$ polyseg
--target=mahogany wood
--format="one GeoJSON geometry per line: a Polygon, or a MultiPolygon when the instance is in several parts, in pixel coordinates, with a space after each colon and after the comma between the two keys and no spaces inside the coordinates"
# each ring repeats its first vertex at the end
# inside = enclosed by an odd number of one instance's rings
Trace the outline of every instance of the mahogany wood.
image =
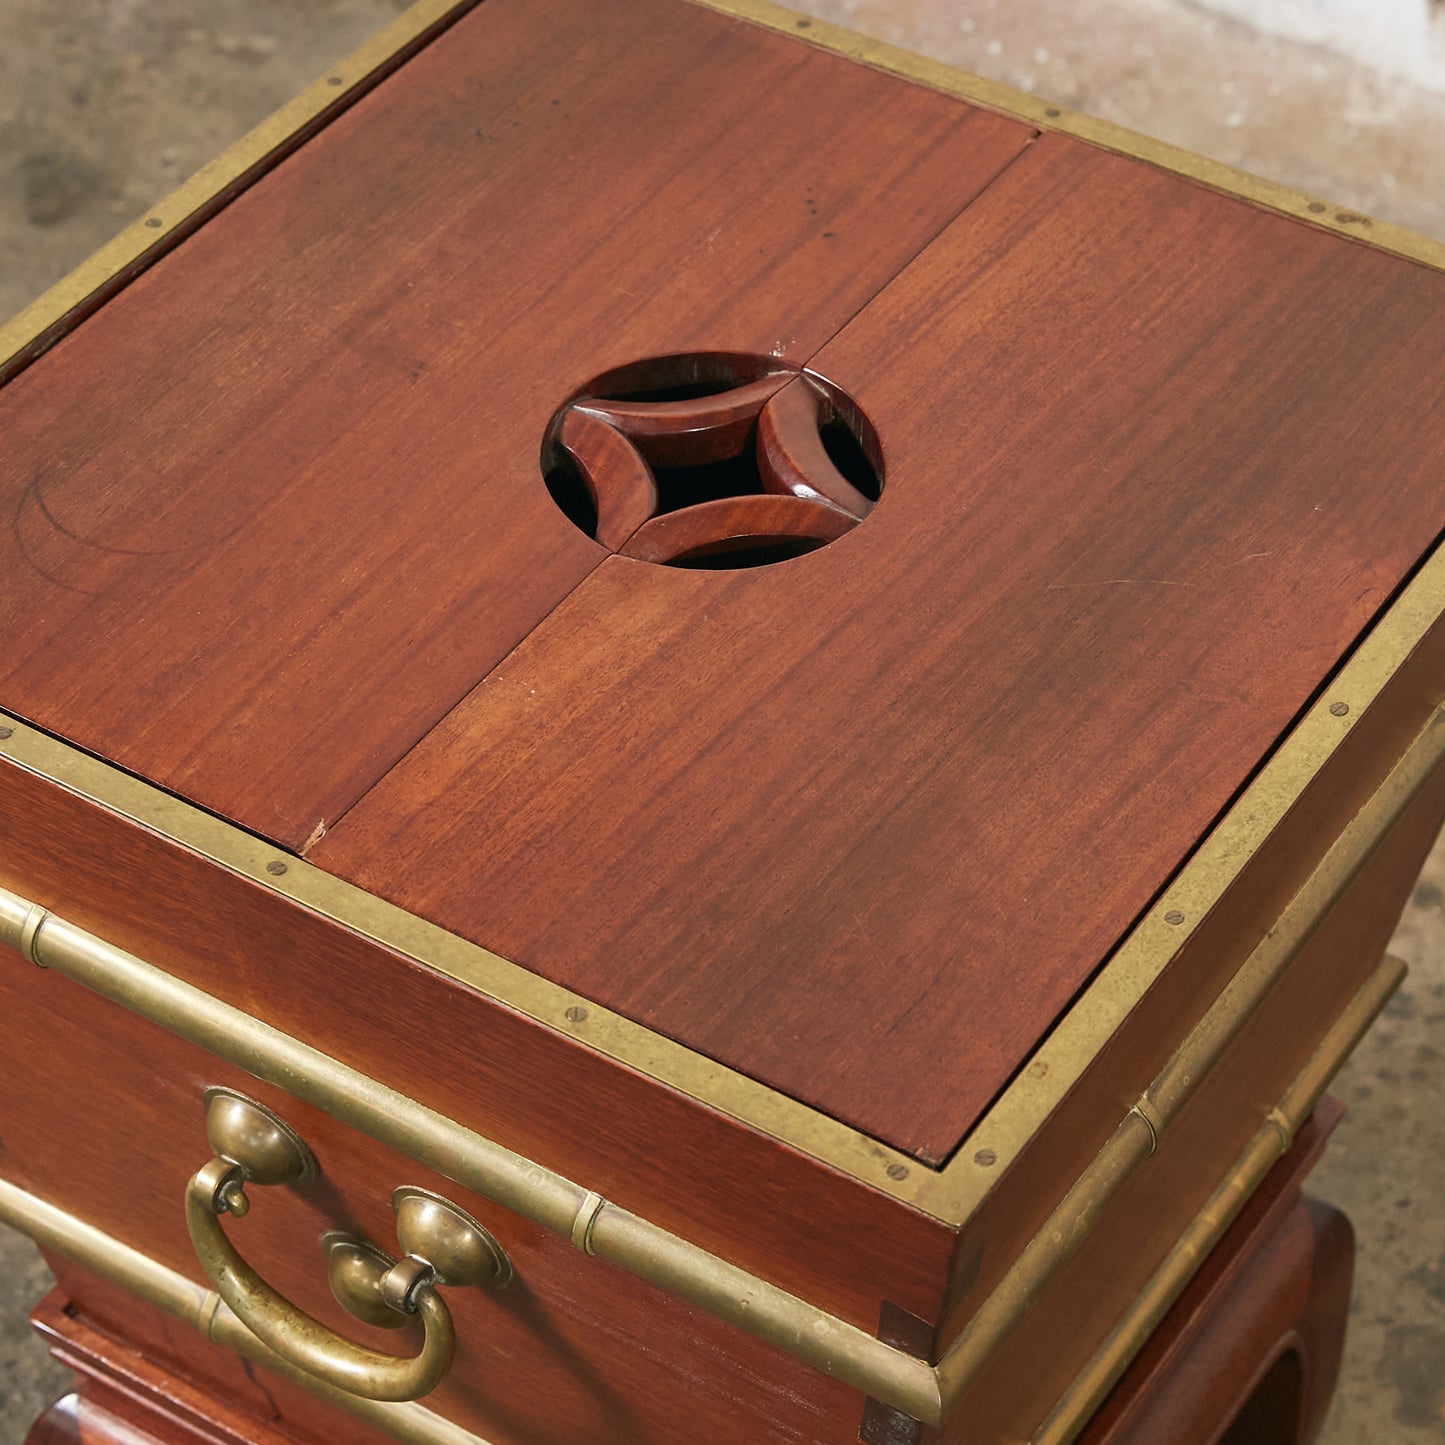
{"type": "MultiPolygon", "coordinates": [[[[855,1438],[864,1403],[859,1393],[519,1218],[151,1025],[60,976],[48,976],[10,954],[0,961],[0,1011],[18,1037],[46,1037],[48,1051],[68,1062],[36,1092],[23,1071],[0,1071],[6,1178],[203,1284],[187,1234],[182,1207],[187,1180],[210,1156],[204,1129],[203,1088],[230,1085],[260,1100],[294,1127],[315,1153],[320,1177],[293,1190],[255,1188],[247,1217],[226,1224],[234,1243],[263,1278],[327,1325],[387,1353],[415,1353],[416,1335],[366,1328],[330,1298],[321,1238],[332,1229],[354,1232],[395,1253],[392,1190],[410,1184],[442,1193],[482,1221],[511,1256],[517,1278],[506,1291],[452,1290],[446,1296],[458,1327],[457,1361],[428,1404],[496,1445],[689,1445],[700,1438],[717,1445],[813,1445],[855,1438]]],[[[125,1296],[92,1304],[83,1292],[75,1297],[101,1324],[136,1344],[125,1296]]]]}
{"type": "Polygon", "coordinates": [[[1311,1445],[1323,1426],[1338,1375],[1348,1318],[1354,1257],[1353,1232],[1344,1214],[1308,1198],[1297,1201],[1267,1228],[1255,1228],[1251,1237],[1231,1230],[1081,1438],[1083,1445],[1311,1445]]]}
{"type": "MultiPolygon", "coordinates": [[[[1358,724],[1220,906],[1210,915],[991,1193],[986,1206],[961,1231],[954,1264],[952,1305],[939,1343],[947,1344],[1044,1221],[1061,1191],[1059,1181],[1075,1179],[1102,1145],[1118,1119],[1165,1063],[1179,1034],[1203,1013],[1297,890],[1326,840],[1334,837],[1382,776],[1382,758],[1397,756],[1410,729],[1438,699],[1445,673],[1445,626],[1437,626],[1378,702],[1358,724]]],[[[1328,1022],[1362,985],[1387,943],[1445,819],[1445,769],[1438,769],[1391,834],[1318,928],[1200,1101],[1202,1108],[1220,1108],[1238,1131],[1231,1145],[1217,1138],[1215,1148],[1241,1148],[1249,1123],[1271,1107],[1328,1022]]],[[[1105,1265],[1095,1284],[1107,1296],[1122,1283],[1105,1265]]],[[[1160,1220],[1153,1247],[1168,1247],[1167,1224],[1160,1220]]],[[[1155,1218],[1154,1205],[1144,1204],[1138,1217],[1155,1218]]],[[[1222,1152],[1209,1167],[1223,1168],[1228,1156],[1222,1152]]]]}
{"type": "MultiPolygon", "coordinates": [[[[584,1045],[414,964],[0,760],[0,882],[114,943],[193,983],[477,1131],[870,1331],[885,1298],[932,1323],[940,1318],[955,1232],[666,1087],[614,1064],[584,1045]],[[137,897],[167,900],[164,909],[136,908],[137,897]]],[[[72,1015],[82,992],[0,950],[0,970],[42,1020],[72,1015]]]]}
{"type": "Polygon", "coordinates": [[[204,1340],[199,1334],[51,1251],[45,1254],[59,1284],[33,1311],[32,1321],[56,1359],[77,1373],[76,1405],[64,1412],[77,1420],[87,1445],[132,1445],[133,1432],[166,1445],[322,1445],[344,1439],[348,1445],[384,1445],[391,1440],[316,1399],[313,1395],[204,1340]]]}
{"type": "Polygon", "coordinates": [[[793,561],[726,574],[605,561],[308,856],[340,874],[926,1161],[944,1160],[1445,526],[1442,431],[1421,422],[1445,404],[1444,277],[1063,137],[1038,141],[809,364],[855,399],[879,435],[888,479],[878,507],[849,535],[793,561]]]}
{"type": "Polygon", "coordinates": [[[1030,128],[698,7],[661,0],[602,6],[583,0],[491,0],[466,16],[0,391],[0,508],[0,695],[9,709],[294,849],[319,836],[606,554],[559,516],[537,474],[549,415],[590,376],[648,355],[712,348],[806,360],[1030,141],[1030,128]]]}

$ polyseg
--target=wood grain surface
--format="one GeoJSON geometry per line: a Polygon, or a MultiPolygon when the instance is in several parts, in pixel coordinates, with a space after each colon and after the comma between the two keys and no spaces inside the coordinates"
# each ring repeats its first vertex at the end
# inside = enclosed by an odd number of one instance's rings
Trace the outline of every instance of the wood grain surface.
{"type": "Polygon", "coordinates": [[[1040,140],[810,364],[856,399],[880,437],[887,479],[881,502],[853,532],[802,558],[741,572],[701,573],[609,558],[312,853],[313,861],[928,1161],[944,1159],[1253,770],[1445,525],[1442,276],[1067,139],[1040,140]]]}
{"type": "MultiPolygon", "coordinates": [[[[187,1233],[183,1205],[187,1180],[208,1160],[202,1093],[210,1084],[236,1088],[273,1109],[305,1139],[317,1160],[317,1177],[293,1188],[253,1187],[245,1220],[227,1220],[228,1237],[264,1280],[331,1330],[388,1355],[413,1355],[420,1347],[417,1330],[391,1331],[358,1323],[331,1298],[322,1237],[333,1228],[359,1235],[396,1255],[392,1190],[410,1184],[439,1192],[481,1221],[507,1251],[516,1275],[506,1290],[454,1289],[443,1292],[458,1333],[455,1363],[425,1404],[495,1445],[758,1445],[854,1445],[864,1405],[862,1394],[760,1341],[455,1184],[60,976],[45,976],[10,951],[0,949],[0,1008],[14,1030],[45,1037],[53,1056],[73,1061],[39,1090],[18,1070],[0,1071],[0,1117],[4,1117],[4,1170],[9,1180],[195,1281],[205,1282],[187,1233]]],[[[94,1319],[165,1366],[168,1357],[184,1365],[212,1355],[234,1383],[240,1374],[226,1354],[179,1322],[168,1322],[165,1347],[154,1352],[121,1291],[84,1290],[78,1298],[94,1319]]],[[[334,1440],[372,1439],[336,1413],[334,1440]]],[[[242,1401],[253,1404],[272,1380],[258,1368],[242,1401]]],[[[334,1414],[314,1405],[302,1422],[334,1414]]],[[[292,1386],[280,1398],[307,1398],[292,1386]]]]}
{"type": "MultiPolygon", "coordinates": [[[[573,1000],[558,998],[556,1020],[534,1020],[365,939],[0,759],[0,884],[460,1123],[659,1225],[871,1332],[885,1299],[934,1325],[942,1318],[956,1231],[664,1084],[614,1063],[575,1035],[562,1013],[573,1000]]],[[[96,1038],[134,1019],[77,987],[0,949],[0,974],[17,992],[10,1015],[15,1038],[40,1036],[83,1017],[94,1019],[96,1038]]],[[[0,1113],[36,1096],[24,1071],[0,1071],[0,1113]]],[[[52,1150],[46,1168],[74,1173],[72,1161],[44,1142],[55,1135],[47,1113],[36,1143],[52,1150]]],[[[158,1051],[148,1074],[168,1091],[177,1088],[158,1051]]],[[[85,1073],[90,1088],[104,1090],[104,1071],[97,1062],[85,1073]]],[[[187,1076],[199,1084],[206,1065],[192,1063],[187,1076]]],[[[14,1158],[0,1162],[13,1179],[14,1158]]],[[[80,1051],[99,1059],[99,1044],[80,1051]]]]}
{"type": "Polygon", "coordinates": [[[487,0],[246,192],[0,392],[0,698],[6,708],[294,849],[319,835],[606,555],[556,511],[537,463],[549,416],[592,375],[650,355],[715,348],[806,360],[1029,142],[1030,129],[793,41],[672,0],[487,0]]]}

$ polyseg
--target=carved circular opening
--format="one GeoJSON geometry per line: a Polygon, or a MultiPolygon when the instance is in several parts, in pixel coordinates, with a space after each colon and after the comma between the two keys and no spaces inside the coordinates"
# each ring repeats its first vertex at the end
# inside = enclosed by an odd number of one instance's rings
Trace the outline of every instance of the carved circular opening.
{"type": "Polygon", "coordinates": [[[542,449],[542,468],[551,497],[571,522],[614,553],[666,565],[705,569],[734,569],[770,564],[811,552],[852,530],[877,504],[883,485],[881,450],[872,425],[851,398],[821,376],[765,357],[728,353],[693,353],[641,360],[596,377],[561,406],[549,423],[542,449]]]}

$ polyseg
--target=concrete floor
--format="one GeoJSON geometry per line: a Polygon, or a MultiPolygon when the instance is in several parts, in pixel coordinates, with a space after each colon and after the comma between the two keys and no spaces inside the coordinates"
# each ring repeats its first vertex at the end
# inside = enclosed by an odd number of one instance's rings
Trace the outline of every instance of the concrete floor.
{"type": "MultiPolygon", "coordinates": [[[[993,0],[793,0],[797,7],[1436,236],[1445,236],[1445,97],[1416,91],[1331,52],[1260,36],[1243,24],[1215,16],[1195,0],[993,0]]],[[[0,314],[17,310],[142,210],[403,8],[401,0],[5,0],[0,6],[0,314]]],[[[1441,1445],[1445,1440],[1445,1047],[1445,848],[1439,848],[1424,875],[1393,946],[1414,968],[1410,980],[1335,1087],[1351,1110],[1314,1182],[1315,1192],[1347,1209],[1359,1231],[1360,1263],[1345,1373],[1324,1445],[1441,1445]]],[[[45,1287],[45,1274],[28,1242],[0,1231],[0,1445],[19,1445],[28,1423],[67,1383],[23,1325],[25,1311],[45,1287]]]]}

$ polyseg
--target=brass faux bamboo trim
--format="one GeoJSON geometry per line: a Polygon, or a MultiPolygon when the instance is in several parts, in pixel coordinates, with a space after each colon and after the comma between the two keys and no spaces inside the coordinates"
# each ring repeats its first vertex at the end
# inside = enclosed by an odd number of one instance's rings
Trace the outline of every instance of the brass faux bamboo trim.
{"type": "Polygon", "coordinates": [[[1262,207],[1438,269],[1445,269],[1445,243],[1400,226],[1359,213],[1113,123],[1065,109],[1051,101],[816,18],[806,16],[768,0],[692,0],[699,5],[780,33],[1031,124],[1040,130],[1058,132],[1153,165],[1262,207]]]}
{"type": "Polygon", "coordinates": [[[0,1220],[54,1251],[112,1281],[160,1311],[187,1324],[207,1338],[246,1357],[370,1425],[410,1445],[488,1445],[487,1441],[420,1405],[377,1403],[335,1388],[291,1364],[264,1345],[215,1294],[88,1223],[0,1179],[0,1220]]]}
{"type": "Polygon", "coordinates": [[[1284,1155],[1344,1060],[1350,1055],[1403,980],[1408,970],[1401,960],[1388,955],[1337,1020],[1283,1098],[1240,1153],[1234,1167],[1046,1419],[1031,1438],[1031,1445],[1070,1445],[1096,1411],[1275,1163],[1284,1155]]]}
{"type": "MultiPolygon", "coordinates": [[[[244,877],[442,973],[873,1188],[953,1227],[968,1220],[1189,936],[1192,927],[1220,898],[1427,630],[1445,613],[1445,552],[1438,549],[1176,878],[1166,893],[1123,942],[1029,1063],[1015,1078],[944,1169],[935,1171],[832,1118],[289,856],[284,874],[272,873],[277,851],[239,829],[54,739],[0,716],[0,755],[244,877]],[[1182,927],[1165,923],[1166,912],[1183,913],[1182,927]],[[1342,700],[1349,705],[1343,718],[1330,710],[1342,700]]],[[[352,97],[472,6],[475,0],[421,0],[341,65],[204,169],[146,217],[160,226],[136,223],[0,331],[0,382],[91,313],[99,303],[334,114],[352,97]]],[[[1445,268],[1445,245],[1364,218],[1315,212],[1318,201],[1114,126],[1062,111],[1038,99],[824,23],[801,18],[763,0],[697,0],[712,8],[1045,127],[1051,127],[1413,260],[1445,268]]]]}
{"type": "Polygon", "coordinates": [[[323,1110],[347,1125],[525,1218],[580,1244],[582,1248],[780,1348],[794,1357],[908,1414],[935,1424],[943,1413],[938,1384],[930,1365],[610,1203],[561,1175],[514,1153],[264,1022],[50,914],[36,920],[34,902],[0,888],[0,943],[18,949],[28,928],[30,961],[60,973],[176,1035],[323,1110]]]}
{"type": "MultiPolygon", "coordinates": [[[[1035,1435],[1032,1445],[1067,1445],[1091,1415],[1272,1166],[1285,1151],[1334,1076],[1406,974],[1403,963],[1388,956],[1331,1027],[1276,1107],[1270,1111],[1223,1182],[1035,1435]]],[[[140,1297],[400,1439],[432,1445],[486,1445],[421,1406],[379,1404],[337,1389],[294,1367],[259,1341],[216,1295],[53,1206],[0,1179],[0,1218],[40,1242],[115,1280],[140,1297]]],[[[850,1378],[828,1361],[808,1362],[929,1423],[942,1424],[991,1351],[952,1350],[936,1368],[863,1335],[871,1348],[866,1366],[896,1364],[883,1378],[850,1378]]],[[[595,1252],[667,1288],[668,1257],[680,1249],[703,1254],[668,1234],[583,1192],[577,1215],[608,1224],[609,1236],[595,1252]]],[[[1114,1137],[1127,1142],[1100,1172],[1085,1174],[1034,1242],[1070,1225],[1086,1233],[1117,1185],[1147,1156],[1132,1109],[1114,1137]]],[[[770,1341],[799,1358],[808,1359],[808,1342],[831,1327],[852,1328],[788,1296],[794,1307],[787,1336],[770,1341]]],[[[711,1256],[703,1256],[731,1296],[769,1308],[779,1292],[711,1256]]],[[[27,905],[0,890],[0,935],[11,943],[27,905]]],[[[59,939],[45,942],[57,961],[87,935],[58,926],[59,939]]],[[[447,1121],[439,1121],[488,1153],[498,1148],[447,1121]]],[[[292,1092],[317,1100],[293,1075],[292,1092]]],[[[83,970],[60,969],[84,984],[83,970]]],[[[383,1096],[391,1092],[363,1079],[383,1096]]],[[[353,1072],[327,1060],[342,1075],[353,1072]]],[[[1073,1252],[1060,1252],[1055,1268],[1073,1252]]]]}
{"type": "MultiPolygon", "coordinates": [[[[925,1423],[940,1424],[1049,1281],[1082,1245],[1118,1188],[1157,1150],[1158,1141],[1339,894],[1445,753],[1445,711],[1439,709],[1215,1007],[1190,1032],[1160,1074],[1117,1128],[935,1368],[638,1217],[239,1010],[65,922],[8,890],[0,889],[0,941],[58,972],[286,1091],[492,1201],[561,1234],[589,1254],[605,1259],[925,1423]]],[[[1335,1026],[1301,1076],[1324,1084],[1343,1061],[1335,1026]]],[[[1292,1138],[1300,1082],[1262,1125],[1277,1142],[1292,1138]]]]}

